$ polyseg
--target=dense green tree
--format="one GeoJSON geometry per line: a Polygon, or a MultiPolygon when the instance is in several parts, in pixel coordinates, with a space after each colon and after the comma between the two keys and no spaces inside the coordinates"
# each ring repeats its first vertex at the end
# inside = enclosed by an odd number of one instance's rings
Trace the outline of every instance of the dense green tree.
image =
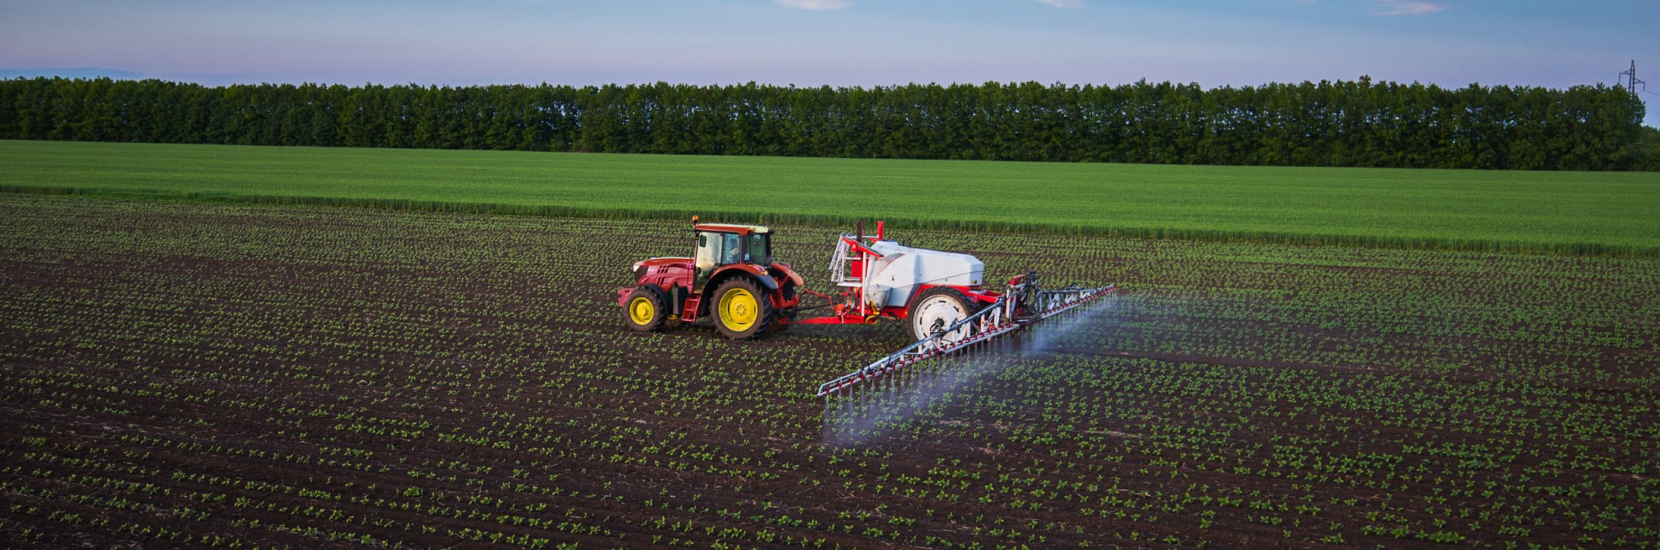
{"type": "Polygon", "coordinates": [[[264,85],[210,87],[153,80],[127,81],[35,78],[0,81],[0,138],[17,139],[734,155],[1265,165],[1601,170],[1654,169],[1660,160],[1655,130],[1641,126],[1644,105],[1619,89],[1604,86],[1557,89],[1471,85],[1460,89],[1362,80],[1201,89],[1198,85],[1142,82],[1117,86],[1011,83],[800,88],[757,85],[696,86],[666,84],[575,87],[542,84],[475,87],[264,85]]]}

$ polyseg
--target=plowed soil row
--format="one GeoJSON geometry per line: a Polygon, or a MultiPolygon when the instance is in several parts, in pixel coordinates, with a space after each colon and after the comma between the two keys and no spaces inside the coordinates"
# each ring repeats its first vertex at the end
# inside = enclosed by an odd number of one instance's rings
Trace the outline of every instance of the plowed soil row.
{"type": "MultiPolygon", "coordinates": [[[[816,385],[906,344],[901,326],[798,327],[758,342],[728,342],[703,324],[645,336],[624,331],[614,299],[633,260],[686,253],[691,243],[685,224],[305,208],[229,206],[0,196],[0,543],[17,546],[633,546],[1256,546],[1522,544],[1653,547],[1657,542],[1660,357],[1660,261],[1069,237],[890,231],[906,244],[980,255],[992,281],[1035,268],[1053,282],[1122,283],[1122,296],[1065,324],[834,402],[812,397],[816,385]]],[[[832,229],[784,226],[773,249],[824,290],[832,229]]]]}

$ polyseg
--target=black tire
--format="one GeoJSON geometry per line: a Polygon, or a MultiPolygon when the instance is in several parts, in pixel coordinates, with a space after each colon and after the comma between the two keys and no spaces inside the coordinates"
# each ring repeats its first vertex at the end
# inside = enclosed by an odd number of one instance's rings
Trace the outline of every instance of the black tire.
{"type": "Polygon", "coordinates": [[[713,294],[709,296],[711,317],[717,330],[727,337],[733,339],[752,339],[764,334],[767,328],[774,323],[774,311],[771,306],[770,295],[750,277],[737,277],[721,283],[713,294]],[[745,300],[742,295],[746,293],[751,300],[745,300]]]}
{"type": "Polygon", "coordinates": [[[625,299],[622,313],[622,317],[626,325],[632,330],[638,332],[651,332],[661,330],[665,325],[670,310],[665,294],[655,286],[643,285],[634,289],[625,299]],[[648,304],[651,311],[643,313],[637,309],[648,304]]]}
{"type": "MultiPolygon", "coordinates": [[[[923,319],[924,308],[938,307],[942,305],[954,308],[957,316],[953,319],[961,319],[978,311],[978,305],[961,292],[951,287],[936,287],[927,290],[912,299],[907,314],[907,326],[913,340],[921,340],[932,335],[934,330],[945,327],[933,327],[934,323],[948,325],[955,321],[936,314],[932,324],[923,319]]],[[[958,330],[965,332],[966,328],[958,330]]]]}

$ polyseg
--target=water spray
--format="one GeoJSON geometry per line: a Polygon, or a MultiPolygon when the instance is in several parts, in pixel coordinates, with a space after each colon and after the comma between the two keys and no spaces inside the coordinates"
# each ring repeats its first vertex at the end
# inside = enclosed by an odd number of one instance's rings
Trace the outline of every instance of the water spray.
{"type": "Polygon", "coordinates": [[[1117,298],[1102,295],[1091,299],[1095,304],[1085,309],[1059,308],[1042,318],[1055,320],[1041,324],[1029,323],[1014,337],[982,341],[950,353],[932,355],[885,375],[827,393],[823,421],[824,442],[835,447],[866,443],[933,409],[953,400],[954,396],[980,385],[1000,372],[1053,358],[1056,342],[1083,329],[1100,324],[1103,315],[1116,309],[1117,298]]]}

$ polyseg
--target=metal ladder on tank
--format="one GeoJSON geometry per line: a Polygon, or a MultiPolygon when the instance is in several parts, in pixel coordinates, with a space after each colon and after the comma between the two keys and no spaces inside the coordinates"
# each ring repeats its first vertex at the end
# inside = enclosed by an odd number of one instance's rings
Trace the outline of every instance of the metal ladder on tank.
{"type": "Polygon", "coordinates": [[[862,286],[862,282],[857,278],[848,275],[847,266],[851,258],[851,249],[847,241],[855,237],[851,235],[842,235],[837,241],[836,247],[832,256],[829,266],[832,281],[836,286],[846,288],[862,286]]]}

